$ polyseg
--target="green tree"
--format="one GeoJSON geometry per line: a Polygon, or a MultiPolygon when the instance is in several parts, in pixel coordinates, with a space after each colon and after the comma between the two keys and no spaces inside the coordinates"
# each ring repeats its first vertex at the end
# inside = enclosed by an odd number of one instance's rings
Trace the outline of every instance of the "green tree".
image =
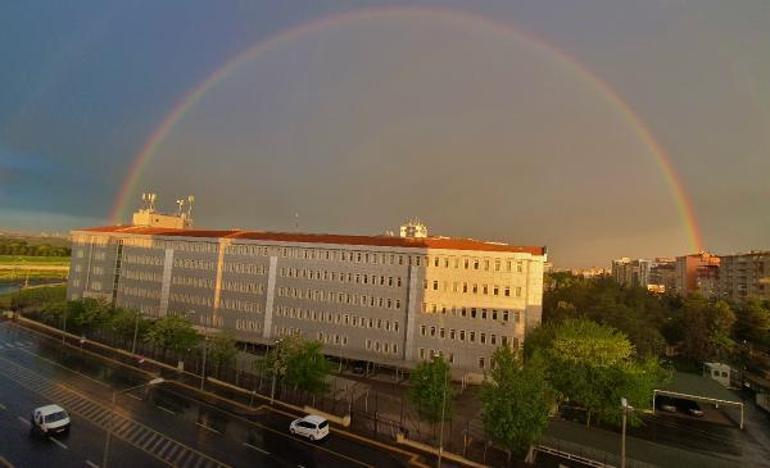
{"type": "Polygon", "coordinates": [[[410,387],[408,393],[408,398],[415,406],[421,418],[432,423],[440,422],[443,414],[445,419],[450,419],[452,412],[454,395],[450,383],[450,366],[442,356],[434,356],[431,360],[419,363],[410,376],[410,387]]]}
{"type": "Polygon", "coordinates": [[[734,343],[731,338],[731,331],[736,319],[729,304],[721,300],[714,302],[698,295],[693,295],[685,299],[681,312],[680,323],[682,327],[682,351],[684,356],[695,362],[701,362],[713,359],[725,359],[731,351],[734,343]]]}
{"type": "Polygon", "coordinates": [[[143,317],[139,311],[128,308],[116,307],[113,312],[107,325],[114,334],[125,343],[131,343],[136,332],[137,340],[143,340],[151,326],[151,322],[143,317]]]}
{"type": "Polygon", "coordinates": [[[314,394],[324,393],[328,388],[327,378],[331,371],[331,366],[322,353],[322,344],[317,341],[305,341],[299,334],[285,337],[278,341],[265,358],[263,368],[272,376],[295,388],[314,394]]]}
{"type": "Polygon", "coordinates": [[[529,349],[530,354],[541,353],[547,365],[547,377],[550,384],[563,399],[577,403],[587,410],[587,426],[595,415],[601,421],[615,423],[620,420],[620,397],[626,397],[632,405],[640,409],[649,408],[653,389],[664,381],[667,375],[655,357],[647,357],[640,361],[636,361],[633,347],[624,334],[614,328],[585,319],[565,321],[550,327],[538,341],[539,349],[529,349]]]}
{"type": "Polygon", "coordinates": [[[209,348],[208,353],[209,361],[215,370],[215,375],[220,375],[221,370],[233,365],[236,360],[238,349],[236,345],[236,341],[230,332],[225,331],[219,334],[211,336],[208,344],[209,348]]]}
{"type": "Polygon", "coordinates": [[[192,326],[189,321],[179,316],[169,315],[153,322],[145,335],[144,340],[161,349],[164,356],[170,351],[177,353],[184,352],[194,347],[198,344],[200,337],[192,326]]]}
{"type": "Polygon", "coordinates": [[[546,368],[539,354],[524,365],[519,357],[508,347],[502,346],[495,351],[491,359],[491,368],[488,378],[482,386],[480,396],[483,405],[482,416],[486,433],[493,440],[508,449],[509,453],[520,457],[524,455],[536,441],[540,439],[548,424],[549,410],[552,404],[552,394],[546,379],[546,368]]]}
{"type": "Polygon", "coordinates": [[[767,335],[770,331],[770,303],[766,302],[761,302],[756,299],[750,299],[744,303],[739,305],[735,309],[736,321],[734,325],[734,330],[736,337],[740,340],[744,340],[750,343],[763,345],[770,344],[770,336],[767,335]]]}

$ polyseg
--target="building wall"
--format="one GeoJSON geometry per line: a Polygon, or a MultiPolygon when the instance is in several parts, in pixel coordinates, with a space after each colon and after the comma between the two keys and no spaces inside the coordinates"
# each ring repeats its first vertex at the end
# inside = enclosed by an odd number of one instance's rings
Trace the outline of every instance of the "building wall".
{"type": "Polygon", "coordinates": [[[742,301],[752,297],[762,299],[770,299],[770,251],[757,251],[748,253],[722,256],[721,258],[718,288],[720,296],[736,301],[742,301]]]}
{"type": "Polygon", "coordinates": [[[207,331],[230,330],[241,342],[268,343],[294,332],[323,342],[327,354],[406,367],[439,353],[450,359],[455,368],[467,374],[479,374],[488,367],[491,354],[498,345],[521,346],[527,330],[539,325],[541,318],[544,256],[527,253],[265,241],[219,238],[171,237],[78,231],[73,233],[72,272],[68,289],[68,298],[97,297],[113,301],[120,306],[134,308],[153,318],[175,313],[189,318],[196,325],[207,331]]]}

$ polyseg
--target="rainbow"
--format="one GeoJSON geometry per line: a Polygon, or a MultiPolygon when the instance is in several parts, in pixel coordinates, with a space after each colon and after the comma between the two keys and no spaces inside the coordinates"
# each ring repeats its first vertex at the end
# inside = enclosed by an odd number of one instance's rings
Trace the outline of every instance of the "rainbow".
{"type": "Polygon", "coordinates": [[[406,7],[400,6],[363,8],[314,20],[282,31],[259,42],[230,59],[181,97],[149,136],[129,167],[128,174],[121,186],[109,216],[116,225],[127,208],[129,198],[135,190],[143,171],[160,145],[176,125],[200,99],[242,65],[255,59],[272,48],[327,29],[363,20],[392,17],[416,17],[434,21],[438,20],[461,26],[481,28],[506,39],[513,38],[522,41],[575,74],[602,95],[632,128],[654,157],[672,193],[676,206],[687,232],[690,247],[696,251],[703,251],[703,241],[692,202],[687,195],[683,182],[677,173],[669,156],[643,121],[609,84],[568,54],[532,34],[481,16],[446,8],[406,7]]]}

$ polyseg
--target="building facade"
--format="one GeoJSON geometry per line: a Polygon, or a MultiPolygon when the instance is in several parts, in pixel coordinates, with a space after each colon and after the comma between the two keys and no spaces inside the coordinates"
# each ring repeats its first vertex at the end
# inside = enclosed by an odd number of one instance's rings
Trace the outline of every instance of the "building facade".
{"type": "Polygon", "coordinates": [[[691,294],[696,293],[708,297],[714,296],[719,275],[720,257],[706,252],[676,257],[675,270],[675,291],[685,297],[691,294]]]}
{"type": "Polygon", "coordinates": [[[672,258],[657,257],[651,267],[647,287],[649,291],[657,293],[671,293],[676,291],[676,261],[672,258]]]}
{"type": "Polygon", "coordinates": [[[726,298],[735,301],[742,301],[752,297],[760,299],[770,299],[770,251],[751,251],[753,252],[720,256],[720,269],[718,281],[718,289],[720,297],[726,298]]]}
{"type": "Polygon", "coordinates": [[[171,314],[186,316],[204,332],[231,331],[239,341],[268,344],[285,335],[298,334],[323,342],[326,354],[408,368],[439,353],[452,364],[456,376],[480,376],[489,366],[491,354],[498,345],[521,347],[527,331],[541,323],[545,247],[521,247],[477,240],[430,237],[359,236],[218,230],[173,229],[149,226],[114,226],[74,231],[67,299],[93,297],[138,310],[150,317],[161,317],[171,314]]]}
{"type": "Polygon", "coordinates": [[[626,257],[612,261],[611,273],[614,279],[620,284],[625,286],[646,288],[649,282],[651,262],[646,259],[631,259],[626,257]]]}

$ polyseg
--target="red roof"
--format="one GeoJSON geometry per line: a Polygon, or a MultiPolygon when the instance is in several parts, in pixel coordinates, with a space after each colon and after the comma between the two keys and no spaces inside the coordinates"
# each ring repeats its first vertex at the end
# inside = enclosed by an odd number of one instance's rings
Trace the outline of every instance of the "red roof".
{"type": "Polygon", "coordinates": [[[436,237],[418,238],[405,238],[390,236],[377,236],[276,232],[233,230],[212,230],[178,229],[134,226],[105,226],[82,229],[82,231],[112,233],[122,233],[140,235],[218,238],[238,239],[301,243],[319,243],[349,245],[358,245],[440,249],[480,251],[517,252],[529,253],[533,255],[544,255],[546,250],[543,246],[517,246],[501,243],[483,241],[471,239],[436,237]]]}

